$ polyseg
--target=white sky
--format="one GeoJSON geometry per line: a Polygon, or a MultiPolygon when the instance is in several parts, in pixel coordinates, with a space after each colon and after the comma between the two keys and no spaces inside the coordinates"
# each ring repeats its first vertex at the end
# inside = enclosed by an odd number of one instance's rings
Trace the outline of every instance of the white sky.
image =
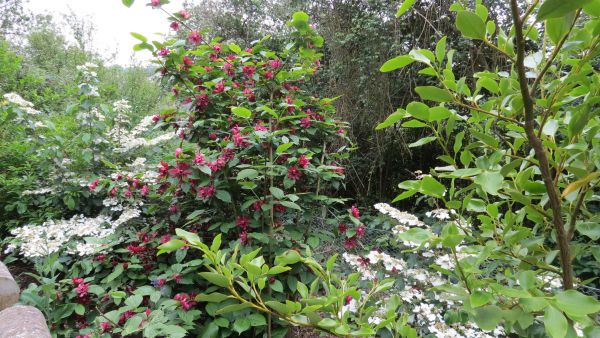
{"type": "MultiPolygon", "coordinates": [[[[53,14],[59,23],[63,14],[69,14],[71,9],[81,18],[85,17],[92,22],[96,28],[93,45],[95,50],[99,52],[117,53],[115,63],[126,66],[132,62],[142,62],[151,58],[151,54],[146,50],[133,53],[133,45],[140,42],[131,36],[130,32],[139,33],[151,39],[161,40],[155,33],[168,33],[169,25],[166,13],[148,6],[149,0],[136,0],[130,9],[123,5],[121,0],[29,0],[25,3],[25,7],[35,14],[53,14]]],[[[183,0],[171,0],[169,4],[162,6],[171,13],[178,11],[182,8],[183,0]]]]}

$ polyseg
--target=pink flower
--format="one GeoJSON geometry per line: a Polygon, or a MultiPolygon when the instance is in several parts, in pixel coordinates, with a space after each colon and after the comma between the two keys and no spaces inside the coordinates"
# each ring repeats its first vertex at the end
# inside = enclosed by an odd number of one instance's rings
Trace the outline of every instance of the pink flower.
{"type": "Polygon", "coordinates": [[[84,282],[84,278],[74,277],[76,278],[72,278],[72,281],[75,286],[77,286],[83,283],[84,282]]]}
{"type": "Polygon", "coordinates": [[[343,129],[339,129],[335,132],[338,134],[345,134],[346,131],[343,129]]]}
{"type": "Polygon", "coordinates": [[[159,54],[159,56],[163,57],[167,56],[170,52],[170,50],[171,49],[165,47],[161,48],[158,54],[159,54]]]}
{"type": "Polygon", "coordinates": [[[183,9],[178,12],[178,14],[184,19],[188,19],[190,17],[190,13],[187,10],[183,9]]]}
{"type": "Polygon", "coordinates": [[[246,231],[248,226],[250,223],[250,218],[246,215],[241,215],[243,216],[238,216],[236,220],[236,226],[237,226],[243,230],[246,231]]]}
{"type": "Polygon", "coordinates": [[[212,133],[208,135],[208,138],[213,141],[217,139],[217,135],[214,133],[212,133]]]}
{"type": "Polygon", "coordinates": [[[179,28],[179,23],[177,21],[173,21],[170,25],[170,28],[175,31],[177,31],[179,28]]]}
{"type": "Polygon", "coordinates": [[[270,71],[266,71],[264,75],[266,77],[264,78],[271,79],[275,76],[274,75],[273,72],[269,70],[270,71]]]}
{"type": "Polygon", "coordinates": [[[338,224],[338,229],[340,233],[345,233],[347,230],[347,225],[343,223],[339,223],[341,224],[338,224]]]}
{"type": "Polygon", "coordinates": [[[252,53],[252,48],[247,47],[247,48],[244,49],[244,51],[248,53],[252,53]]]}
{"type": "Polygon", "coordinates": [[[302,175],[302,174],[296,166],[293,166],[288,169],[288,177],[293,180],[296,181],[300,179],[302,175]]]}
{"type": "Polygon", "coordinates": [[[281,67],[282,65],[282,64],[281,60],[277,59],[273,60],[269,60],[268,63],[269,67],[273,69],[277,69],[281,67]]]}
{"type": "Polygon", "coordinates": [[[177,205],[176,204],[172,204],[171,206],[170,204],[169,211],[174,214],[178,212],[178,210],[179,210],[177,205]]]}
{"type": "Polygon", "coordinates": [[[152,7],[156,7],[160,6],[161,2],[160,0],[151,0],[151,5],[152,7]]]}
{"type": "Polygon", "coordinates": [[[246,245],[250,242],[247,231],[242,231],[240,234],[240,242],[243,244],[241,245],[246,245]]]}
{"type": "Polygon", "coordinates": [[[99,183],[99,180],[97,179],[95,180],[88,185],[88,188],[92,191],[94,191],[97,187],[99,183]]]}
{"type": "Polygon", "coordinates": [[[127,320],[135,315],[135,312],[131,310],[127,310],[120,316],[119,321],[118,323],[121,325],[125,323],[127,320]]]}
{"type": "Polygon", "coordinates": [[[187,56],[184,56],[183,61],[184,65],[189,66],[193,64],[193,60],[187,56]]]}
{"type": "Polygon", "coordinates": [[[171,240],[171,236],[167,234],[165,235],[163,235],[160,239],[159,241],[161,245],[162,244],[169,242],[171,240]]]}
{"type": "Polygon", "coordinates": [[[221,51],[221,46],[220,44],[216,44],[215,45],[214,44],[212,48],[216,53],[217,51],[217,53],[221,51]]]}
{"type": "Polygon", "coordinates": [[[188,168],[190,167],[189,163],[182,162],[178,162],[176,167],[173,168],[169,170],[169,174],[174,177],[177,177],[181,179],[191,174],[193,172],[188,168]]]}
{"type": "Polygon", "coordinates": [[[353,297],[349,295],[348,294],[345,298],[345,305],[349,305],[353,299],[353,297]]]}
{"type": "Polygon", "coordinates": [[[175,157],[178,158],[180,157],[182,153],[182,149],[180,148],[176,148],[175,153],[175,157]]]}
{"type": "Polygon", "coordinates": [[[130,244],[130,245],[127,246],[127,250],[132,254],[136,255],[141,253],[145,251],[146,250],[145,247],[141,246],[138,246],[130,244]]]}
{"type": "Polygon", "coordinates": [[[185,293],[180,293],[175,296],[174,299],[175,300],[179,301],[180,305],[184,311],[188,311],[191,307],[197,304],[195,301],[191,300],[191,296],[185,293]]]}
{"type": "Polygon", "coordinates": [[[215,195],[216,191],[214,186],[213,185],[209,185],[199,189],[198,195],[202,200],[206,200],[213,197],[215,195]]]}
{"type": "Polygon", "coordinates": [[[311,126],[311,121],[310,117],[305,117],[300,120],[300,126],[303,128],[310,128],[311,126]]]}
{"type": "Polygon", "coordinates": [[[245,65],[247,66],[243,66],[242,71],[244,75],[248,77],[252,77],[254,75],[256,68],[255,66],[249,65],[245,65]]]}
{"type": "Polygon", "coordinates": [[[352,236],[354,237],[347,238],[344,242],[344,247],[348,250],[354,249],[358,244],[358,242],[356,236],[352,236]]]}
{"type": "Polygon", "coordinates": [[[351,208],[351,212],[352,216],[356,218],[360,218],[360,213],[358,208],[354,205],[351,208]]]}
{"type": "Polygon", "coordinates": [[[366,226],[365,228],[364,224],[360,224],[356,229],[356,233],[359,238],[363,237],[364,236],[366,231],[366,226]]]}
{"type": "Polygon", "coordinates": [[[277,213],[284,213],[286,211],[286,207],[280,204],[275,204],[273,207],[273,211],[277,213]]]}
{"type": "Polygon", "coordinates": [[[225,86],[224,81],[220,81],[215,85],[215,89],[213,90],[213,94],[217,94],[223,92],[225,90],[225,86]]]}
{"type": "Polygon", "coordinates": [[[144,185],[141,189],[141,195],[143,196],[147,196],[149,192],[149,187],[146,185],[144,185]]]}
{"type": "Polygon", "coordinates": [[[261,200],[257,200],[252,204],[252,208],[256,211],[260,211],[262,210],[262,206],[266,203],[265,202],[261,200]]]}
{"type": "Polygon", "coordinates": [[[101,322],[100,325],[101,328],[103,333],[104,333],[110,330],[111,326],[112,325],[108,322],[101,322]]]}
{"type": "Polygon", "coordinates": [[[200,33],[198,31],[194,30],[195,31],[190,32],[188,36],[188,41],[193,44],[197,45],[201,43],[202,41],[202,37],[200,33]]]}
{"type": "Polygon", "coordinates": [[[78,285],[75,291],[80,299],[86,298],[88,294],[89,284],[87,283],[82,283],[78,285]]]}
{"type": "Polygon", "coordinates": [[[310,160],[306,158],[306,157],[303,153],[298,159],[297,163],[298,163],[299,166],[303,168],[307,168],[309,166],[310,162],[310,160]]]}
{"type": "Polygon", "coordinates": [[[254,130],[257,131],[268,131],[268,130],[262,123],[262,121],[258,121],[256,125],[254,126],[254,130]]]}
{"type": "Polygon", "coordinates": [[[203,165],[205,162],[205,158],[203,154],[201,153],[197,153],[196,152],[195,157],[193,162],[198,165],[203,165]]]}

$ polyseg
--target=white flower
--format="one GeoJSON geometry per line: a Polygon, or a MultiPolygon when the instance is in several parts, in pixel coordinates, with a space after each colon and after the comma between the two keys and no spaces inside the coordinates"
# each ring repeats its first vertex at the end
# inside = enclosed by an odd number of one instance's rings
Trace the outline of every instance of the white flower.
{"type": "Polygon", "coordinates": [[[409,213],[401,211],[385,203],[380,203],[373,205],[377,210],[383,214],[395,219],[403,225],[409,226],[413,226],[426,227],[425,223],[421,222],[418,217],[409,213]]]}
{"type": "Polygon", "coordinates": [[[455,214],[455,210],[441,209],[436,209],[426,212],[426,216],[431,218],[435,218],[439,220],[448,220],[451,218],[451,214],[455,214]]]}

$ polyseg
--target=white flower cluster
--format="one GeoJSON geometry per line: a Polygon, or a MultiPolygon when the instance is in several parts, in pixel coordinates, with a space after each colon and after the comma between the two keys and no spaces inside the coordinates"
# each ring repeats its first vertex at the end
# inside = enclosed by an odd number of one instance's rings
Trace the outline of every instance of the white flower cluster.
{"type": "Polygon", "coordinates": [[[431,218],[435,218],[442,221],[451,219],[451,215],[455,215],[457,213],[453,210],[443,209],[436,209],[426,212],[426,216],[431,218]]]}
{"type": "Polygon", "coordinates": [[[54,192],[54,189],[49,187],[43,187],[45,188],[41,188],[34,190],[26,190],[22,192],[22,195],[41,195],[50,193],[54,192]]]}
{"type": "Polygon", "coordinates": [[[5,99],[9,102],[16,105],[21,109],[27,113],[25,114],[32,115],[38,115],[42,113],[40,111],[33,108],[33,103],[30,102],[22,98],[19,94],[13,93],[8,93],[3,95],[4,99],[5,99]]]}
{"type": "Polygon", "coordinates": [[[115,152],[124,153],[140,147],[153,146],[173,138],[176,134],[170,133],[163,134],[151,139],[147,139],[141,136],[144,133],[149,129],[153,122],[152,120],[153,116],[146,116],[130,131],[124,131],[117,128],[109,132],[109,135],[112,140],[120,144],[120,146],[115,148],[115,152]]]}
{"type": "Polygon", "coordinates": [[[140,211],[136,209],[125,209],[121,214],[117,220],[112,221],[110,216],[102,215],[93,218],[80,215],[76,215],[68,220],[51,220],[39,225],[35,225],[29,224],[11,231],[15,238],[16,243],[12,241],[7,250],[13,250],[20,245],[20,253],[25,257],[42,257],[59,251],[66,246],[75,246],[66,252],[82,256],[97,252],[103,245],[96,243],[87,243],[85,237],[91,237],[94,241],[105,238],[113,234],[119,226],[140,215],[140,211]]]}
{"type": "Polygon", "coordinates": [[[349,254],[345,252],[342,256],[343,259],[361,275],[361,279],[366,280],[372,280],[376,278],[376,271],[371,269],[370,265],[366,259],[361,257],[357,255],[349,254]]]}
{"type": "Polygon", "coordinates": [[[402,225],[408,226],[412,226],[427,227],[427,225],[418,219],[418,217],[409,213],[397,210],[388,204],[384,203],[380,203],[373,205],[377,210],[383,214],[388,216],[398,221],[402,225]]]}

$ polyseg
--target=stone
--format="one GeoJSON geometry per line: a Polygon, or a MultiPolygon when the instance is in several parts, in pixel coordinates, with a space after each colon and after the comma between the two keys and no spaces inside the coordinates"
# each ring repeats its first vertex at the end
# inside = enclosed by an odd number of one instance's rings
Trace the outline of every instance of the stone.
{"type": "Polygon", "coordinates": [[[51,338],[44,316],[41,311],[34,307],[21,305],[17,305],[0,311],[0,338],[51,338]]]}
{"type": "Polygon", "coordinates": [[[1,311],[17,303],[19,298],[20,291],[19,287],[5,265],[0,261],[0,311],[1,311]]]}

